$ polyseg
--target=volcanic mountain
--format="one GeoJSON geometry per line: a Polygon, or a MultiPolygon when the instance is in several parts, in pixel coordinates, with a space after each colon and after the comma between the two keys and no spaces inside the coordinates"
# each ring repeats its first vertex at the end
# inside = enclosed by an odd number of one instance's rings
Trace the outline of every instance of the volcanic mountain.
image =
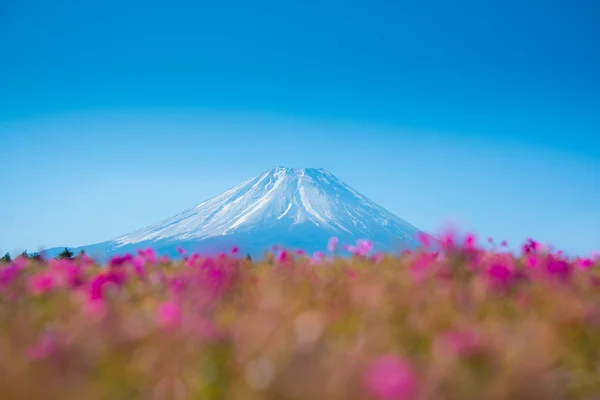
{"type": "MultiPolygon", "coordinates": [[[[73,251],[85,250],[88,255],[104,258],[110,255],[131,252],[138,248],[152,247],[160,254],[177,256],[176,248],[180,247],[188,251],[213,252],[227,251],[234,245],[239,246],[241,252],[259,256],[276,244],[291,249],[302,249],[308,252],[323,250],[329,238],[336,235],[342,243],[354,243],[358,239],[370,239],[377,250],[392,251],[417,247],[416,235],[421,231],[367,198],[324,169],[277,167],[247,181],[172,217],[147,227],[105,242],[73,249],[73,251]]],[[[45,252],[49,257],[59,249],[52,249],[45,252]]]]}

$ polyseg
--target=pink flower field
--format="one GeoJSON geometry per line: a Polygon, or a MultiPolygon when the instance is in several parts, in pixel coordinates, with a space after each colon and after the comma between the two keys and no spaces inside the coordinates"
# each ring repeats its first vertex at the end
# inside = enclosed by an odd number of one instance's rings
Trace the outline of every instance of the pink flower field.
{"type": "Polygon", "coordinates": [[[471,234],[460,240],[447,234],[436,244],[424,236],[422,249],[397,256],[376,253],[368,241],[342,245],[334,238],[323,245],[325,251],[314,254],[277,249],[258,262],[245,259],[239,248],[217,257],[183,253],[180,261],[158,257],[151,248],[112,259],[107,265],[98,265],[84,255],[71,259],[38,261],[21,257],[0,266],[0,391],[2,399],[340,399],[600,399],[600,261],[597,256],[571,258],[529,240],[516,255],[501,247],[484,249],[471,234]],[[350,259],[335,256],[342,246],[354,254],[350,259]]]}

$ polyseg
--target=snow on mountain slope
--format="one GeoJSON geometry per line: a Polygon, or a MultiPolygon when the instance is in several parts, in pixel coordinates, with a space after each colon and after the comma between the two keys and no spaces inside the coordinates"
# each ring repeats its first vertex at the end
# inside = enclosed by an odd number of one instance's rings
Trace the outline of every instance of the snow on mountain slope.
{"type": "Polygon", "coordinates": [[[111,241],[115,248],[140,243],[187,241],[200,241],[217,238],[272,231],[284,236],[280,239],[285,242],[285,233],[296,231],[320,237],[335,235],[341,237],[371,239],[375,241],[387,238],[396,238],[408,243],[412,242],[419,230],[376,204],[353,189],[324,169],[278,167],[249,180],[171,218],[115,239],[111,241]]]}

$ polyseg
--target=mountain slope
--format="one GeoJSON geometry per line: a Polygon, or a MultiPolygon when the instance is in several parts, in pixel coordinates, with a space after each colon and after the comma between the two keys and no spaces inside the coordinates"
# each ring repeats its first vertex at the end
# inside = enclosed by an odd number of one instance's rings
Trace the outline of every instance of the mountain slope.
{"type": "Polygon", "coordinates": [[[222,251],[235,244],[243,251],[257,256],[274,244],[278,244],[292,248],[302,248],[308,251],[322,250],[330,236],[336,236],[346,242],[353,242],[357,239],[371,239],[380,250],[390,251],[416,246],[415,237],[419,230],[362,195],[324,169],[278,167],[253,178],[171,218],[103,243],[83,247],[97,253],[120,253],[141,247],[151,246],[172,256],[177,246],[199,251],[222,251]]]}

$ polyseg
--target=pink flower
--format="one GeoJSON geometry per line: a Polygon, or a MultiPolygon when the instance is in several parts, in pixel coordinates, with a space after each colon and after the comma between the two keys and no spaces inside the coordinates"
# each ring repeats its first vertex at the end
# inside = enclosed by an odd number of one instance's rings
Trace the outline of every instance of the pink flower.
{"type": "Polygon", "coordinates": [[[501,247],[506,247],[508,246],[508,242],[505,240],[504,239],[501,243],[501,247]]]}
{"type": "Polygon", "coordinates": [[[99,299],[88,298],[84,300],[82,308],[87,317],[97,318],[101,318],[105,316],[107,312],[107,306],[103,299],[99,298],[99,299]]]}
{"type": "Polygon", "coordinates": [[[526,257],[526,265],[530,268],[534,268],[538,266],[540,262],[540,261],[537,255],[531,255],[526,257]]]}
{"type": "Polygon", "coordinates": [[[157,316],[157,321],[160,326],[166,329],[170,329],[175,328],[181,323],[181,311],[179,306],[175,303],[171,301],[168,301],[161,304],[158,309],[157,316]]]}
{"type": "Polygon", "coordinates": [[[459,356],[468,356],[476,352],[480,349],[480,338],[473,332],[464,330],[462,331],[449,331],[442,333],[436,340],[436,344],[444,351],[459,356]]]}
{"type": "Polygon", "coordinates": [[[422,244],[425,249],[428,249],[430,246],[430,236],[424,233],[425,232],[420,232],[418,235],[418,241],[422,244]]]}
{"type": "Polygon", "coordinates": [[[55,348],[55,340],[51,335],[47,334],[42,334],[38,339],[27,351],[27,354],[30,359],[38,360],[47,358],[54,352],[55,348]]]}
{"type": "Polygon", "coordinates": [[[586,270],[590,268],[593,264],[593,263],[592,259],[588,258],[583,259],[579,260],[577,264],[580,269],[582,269],[586,270]]]}
{"type": "Polygon", "coordinates": [[[29,289],[32,294],[37,295],[43,294],[48,292],[52,290],[55,286],[55,281],[53,277],[50,273],[38,273],[30,278],[29,283],[29,289]]]}
{"type": "Polygon", "coordinates": [[[382,252],[378,252],[373,255],[372,260],[377,264],[381,263],[385,257],[383,253],[382,252]]]}
{"type": "Polygon", "coordinates": [[[508,288],[508,287],[512,281],[513,275],[513,270],[503,263],[495,263],[488,269],[487,274],[491,284],[497,288],[504,289],[508,288]]]}
{"type": "Polygon", "coordinates": [[[136,275],[140,278],[144,278],[145,276],[145,270],[144,266],[145,262],[144,258],[140,256],[137,256],[133,258],[132,262],[134,271],[136,275]]]}
{"type": "Polygon", "coordinates": [[[151,248],[146,248],[148,249],[140,249],[137,251],[138,255],[145,258],[146,262],[152,263],[156,262],[156,255],[155,251],[151,248]]]}
{"type": "Polygon", "coordinates": [[[312,265],[320,264],[323,260],[325,258],[325,254],[323,252],[317,251],[318,252],[314,252],[312,256],[310,261],[312,265]]]}
{"type": "Polygon", "coordinates": [[[350,279],[354,279],[358,277],[358,273],[354,270],[349,268],[345,268],[344,271],[345,275],[350,279]]]}
{"type": "Polygon", "coordinates": [[[305,254],[305,251],[301,249],[297,249],[296,251],[295,249],[295,254],[300,256],[305,254]]]}
{"type": "Polygon", "coordinates": [[[328,251],[332,253],[336,251],[339,241],[340,240],[336,237],[331,237],[329,240],[328,245],[327,247],[328,251]]]}
{"type": "Polygon", "coordinates": [[[410,364],[401,358],[394,355],[386,355],[381,357],[369,365],[364,377],[364,384],[368,392],[375,397],[382,400],[395,399],[412,399],[416,397],[417,385],[417,378],[410,364]]]}
{"type": "Polygon", "coordinates": [[[177,252],[181,255],[183,255],[187,252],[181,247],[178,247],[176,248],[177,252]]]}
{"type": "Polygon", "coordinates": [[[357,250],[358,255],[363,256],[367,256],[368,254],[371,250],[373,246],[372,242],[368,240],[359,240],[358,239],[357,244],[358,252],[357,250]]]}
{"type": "Polygon", "coordinates": [[[476,244],[476,239],[475,235],[471,234],[468,234],[465,239],[464,244],[465,248],[470,250],[475,248],[476,244]]]}
{"type": "Polygon", "coordinates": [[[231,253],[234,254],[234,255],[239,253],[239,247],[237,246],[233,246],[231,249],[231,253]]]}
{"type": "Polygon", "coordinates": [[[280,250],[276,257],[276,261],[279,263],[285,262],[287,260],[287,256],[288,256],[286,251],[284,250],[280,250]]]}
{"type": "Polygon", "coordinates": [[[343,248],[348,252],[352,254],[358,254],[358,249],[353,245],[344,245],[343,248]]]}

